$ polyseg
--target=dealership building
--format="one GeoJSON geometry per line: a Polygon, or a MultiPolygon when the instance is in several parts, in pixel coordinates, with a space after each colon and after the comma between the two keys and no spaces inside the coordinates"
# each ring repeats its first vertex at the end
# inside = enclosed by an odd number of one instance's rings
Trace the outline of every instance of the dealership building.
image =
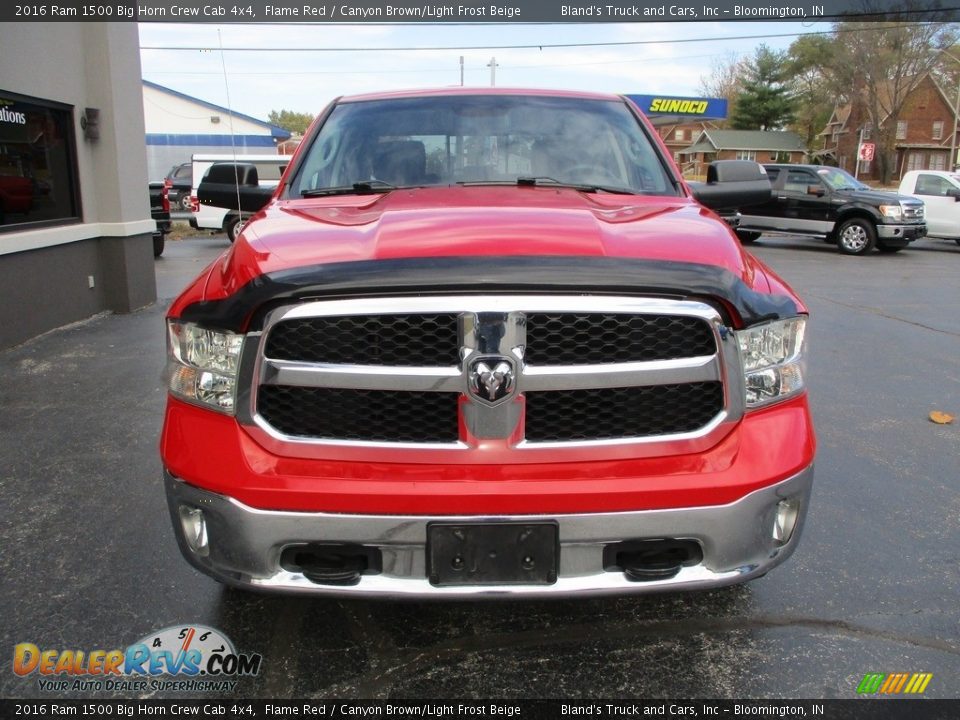
{"type": "Polygon", "coordinates": [[[193,153],[277,154],[279,145],[291,137],[291,133],[285,129],[206,101],[170,89],[152,82],[143,80],[143,105],[146,141],[148,177],[152,180],[161,180],[171,168],[181,163],[189,162],[193,153]]]}
{"type": "Polygon", "coordinates": [[[130,312],[157,300],[151,237],[155,225],[150,216],[138,31],[135,23],[0,23],[0,300],[0,348],[12,346],[50,329],[105,311],[130,312]]]}

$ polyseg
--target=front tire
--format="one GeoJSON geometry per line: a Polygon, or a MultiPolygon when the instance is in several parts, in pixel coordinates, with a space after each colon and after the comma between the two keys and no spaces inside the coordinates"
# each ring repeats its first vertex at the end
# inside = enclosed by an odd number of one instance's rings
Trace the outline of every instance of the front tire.
{"type": "Polygon", "coordinates": [[[757,240],[760,237],[761,233],[742,230],[735,230],[736,234],[738,238],[742,244],[751,244],[757,240]]]}
{"type": "Polygon", "coordinates": [[[864,255],[876,246],[876,232],[874,224],[868,220],[860,218],[851,218],[841,225],[836,234],[838,247],[841,253],[851,255],[864,255]]]}
{"type": "Polygon", "coordinates": [[[165,246],[165,234],[158,234],[153,236],[153,252],[154,258],[159,258],[162,254],[164,250],[165,246]]]}

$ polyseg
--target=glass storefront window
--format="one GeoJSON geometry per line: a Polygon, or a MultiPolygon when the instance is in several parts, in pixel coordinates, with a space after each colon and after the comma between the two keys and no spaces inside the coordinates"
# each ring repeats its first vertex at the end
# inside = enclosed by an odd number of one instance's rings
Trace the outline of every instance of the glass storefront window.
{"type": "Polygon", "coordinates": [[[0,232],[26,228],[27,224],[45,226],[74,222],[80,219],[79,188],[77,180],[76,149],[72,107],[0,90],[0,232]]]}

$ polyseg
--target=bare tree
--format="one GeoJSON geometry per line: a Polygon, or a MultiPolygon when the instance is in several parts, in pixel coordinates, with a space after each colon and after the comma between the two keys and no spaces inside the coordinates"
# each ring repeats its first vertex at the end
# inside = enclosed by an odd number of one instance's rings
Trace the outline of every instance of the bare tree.
{"type": "MultiPolygon", "coordinates": [[[[710,74],[700,78],[699,89],[700,94],[705,97],[724,98],[728,103],[728,117],[732,116],[746,71],[746,60],[740,57],[734,51],[729,51],[712,62],[710,74]]],[[[717,123],[725,127],[726,123],[717,123]]]]}
{"type": "Polygon", "coordinates": [[[882,183],[888,183],[896,170],[896,140],[897,122],[912,87],[938,64],[940,51],[951,46],[956,38],[955,26],[944,23],[906,24],[894,23],[878,26],[877,22],[841,22],[834,26],[833,56],[830,69],[837,87],[848,89],[850,101],[857,111],[851,117],[859,116],[871,124],[877,146],[877,159],[882,183]]]}
{"type": "Polygon", "coordinates": [[[833,50],[833,41],[827,35],[809,34],[797,38],[791,45],[788,51],[788,62],[786,71],[790,78],[796,104],[794,120],[790,127],[804,139],[805,145],[810,151],[814,149],[817,137],[828,121],[832,111],[832,105],[823,101],[830,82],[829,72],[833,50]]]}

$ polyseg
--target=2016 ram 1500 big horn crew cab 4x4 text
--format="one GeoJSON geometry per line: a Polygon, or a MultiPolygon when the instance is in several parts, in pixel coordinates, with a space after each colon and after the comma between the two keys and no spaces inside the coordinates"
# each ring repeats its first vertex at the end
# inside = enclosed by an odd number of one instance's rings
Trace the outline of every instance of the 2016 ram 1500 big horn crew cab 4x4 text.
{"type": "Polygon", "coordinates": [[[169,392],[161,448],[170,513],[181,550],[194,566],[225,583],[262,589],[365,596],[449,597],[575,595],[715,587],[759,577],[786,558],[797,544],[810,493],[815,442],[805,387],[803,349],[807,310],[782,280],[741,248],[732,231],[713,211],[768,199],[771,188],[759,164],[735,161],[712,166],[708,182],[691,192],[646,120],[626,98],[594,93],[457,89],[340,98],[322,113],[306,136],[271,201],[247,223],[234,244],[174,302],[168,314],[169,392]]]}

